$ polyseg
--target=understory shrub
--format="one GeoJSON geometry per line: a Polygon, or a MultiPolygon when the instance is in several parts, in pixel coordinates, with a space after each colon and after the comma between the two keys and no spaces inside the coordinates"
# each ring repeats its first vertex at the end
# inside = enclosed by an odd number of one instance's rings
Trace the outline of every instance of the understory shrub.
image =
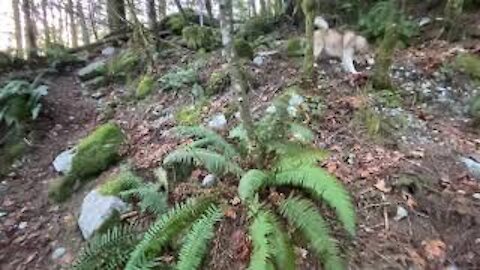
{"type": "Polygon", "coordinates": [[[188,26],[182,29],[182,36],[187,45],[188,48],[195,50],[203,49],[207,51],[213,50],[218,47],[220,43],[219,40],[219,33],[214,29],[210,27],[194,25],[192,26],[188,26]]]}
{"type": "Polygon", "coordinates": [[[152,75],[148,74],[144,74],[141,78],[136,89],[135,95],[138,99],[142,99],[149,95],[154,89],[156,83],[155,79],[152,75]]]}
{"type": "Polygon", "coordinates": [[[196,67],[189,66],[184,68],[177,68],[171,71],[164,75],[158,80],[163,91],[176,91],[186,87],[190,87],[194,85],[199,80],[196,67]]]}

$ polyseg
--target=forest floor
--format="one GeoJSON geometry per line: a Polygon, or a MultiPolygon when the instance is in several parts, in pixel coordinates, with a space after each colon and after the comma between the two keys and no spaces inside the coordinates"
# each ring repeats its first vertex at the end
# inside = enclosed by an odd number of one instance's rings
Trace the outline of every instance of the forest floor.
{"type": "MultiPolygon", "coordinates": [[[[392,105],[388,101],[382,109],[385,114],[401,115],[404,122],[401,128],[394,126],[400,119],[394,118],[375,136],[370,135],[361,118],[373,98],[361,88],[352,84],[346,75],[340,71],[338,63],[321,62],[314,85],[301,94],[321,105],[322,115],[305,120],[316,133],[315,145],[329,151],[330,155],[321,165],[344,183],[354,198],[358,219],[358,234],[354,241],[343,240],[341,245],[348,257],[350,269],[422,269],[480,269],[480,179],[475,179],[459,161],[460,157],[480,158],[480,141],[478,132],[473,129],[464,115],[465,99],[476,87],[468,78],[445,67],[444,63],[450,61],[460,46],[475,53],[479,49],[466,44],[433,43],[402,50],[397,55],[392,73],[400,95],[399,102],[392,105]],[[416,99],[420,94],[423,98],[421,102],[416,99]]],[[[128,137],[128,144],[124,152],[124,159],[130,161],[136,169],[146,172],[160,165],[163,157],[179,143],[166,135],[166,131],[176,124],[168,115],[181,105],[191,102],[187,94],[159,92],[141,103],[120,102],[124,86],[109,86],[100,98],[85,94],[74,73],[67,73],[54,78],[40,118],[34,125],[28,153],[14,165],[11,173],[0,182],[0,269],[53,269],[66,267],[72,262],[83,240],[76,224],[81,201],[94,182],[83,188],[68,202],[58,206],[47,199],[48,184],[58,176],[51,165],[56,155],[74,144],[104,120],[106,112],[99,108],[108,101],[118,103],[112,118],[122,126],[128,137]],[[63,246],[65,253],[60,259],[52,259],[52,253],[63,246]]],[[[251,64],[249,68],[256,82],[250,94],[254,115],[258,116],[283,89],[298,83],[301,73],[301,63],[280,53],[267,57],[261,67],[251,64]]],[[[219,225],[207,269],[245,269],[245,254],[250,249],[246,234],[246,215],[241,206],[233,205],[229,217],[219,225]]],[[[202,112],[204,120],[219,112],[225,112],[235,101],[230,90],[212,98],[202,112]]],[[[199,192],[199,176],[193,176],[188,183],[174,184],[170,197],[172,203],[199,192]]],[[[159,68],[160,72],[190,60],[194,55],[177,53],[159,68]]],[[[319,265],[305,249],[299,248],[301,269],[320,269],[319,265]]],[[[202,72],[201,77],[222,66],[214,52],[202,72]]],[[[236,186],[222,183],[227,191],[231,189],[233,200],[236,186]]],[[[336,239],[346,239],[340,230],[334,230],[336,239]]]]}

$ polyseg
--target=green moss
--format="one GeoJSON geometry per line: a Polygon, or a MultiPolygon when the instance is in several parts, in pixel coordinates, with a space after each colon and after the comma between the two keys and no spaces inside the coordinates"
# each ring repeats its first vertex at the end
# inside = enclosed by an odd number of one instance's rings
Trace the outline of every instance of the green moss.
{"type": "Polygon", "coordinates": [[[220,93],[226,89],[230,84],[231,82],[230,77],[227,71],[223,70],[219,70],[221,71],[216,71],[211,74],[206,87],[206,93],[209,97],[210,96],[220,93]]]}
{"type": "Polygon", "coordinates": [[[234,42],[234,47],[236,54],[239,58],[249,59],[249,60],[253,59],[254,53],[254,52],[250,44],[246,40],[241,38],[237,38],[234,42]]]}
{"type": "Polygon", "coordinates": [[[107,181],[99,187],[99,192],[103,195],[110,195],[117,196],[123,191],[125,191],[140,187],[140,186],[143,181],[140,177],[136,175],[131,171],[123,168],[120,172],[109,177],[107,181]]]}
{"type": "Polygon", "coordinates": [[[121,53],[110,60],[107,64],[106,72],[108,77],[112,79],[119,78],[125,78],[135,70],[141,62],[142,58],[140,53],[132,50],[128,50],[121,53]]]}
{"type": "Polygon", "coordinates": [[[69,174],[83,181],[102,172],[112,164],[118,160],[119,156],[119,152],[121,145],[124,141],[124,136],[121,129],[115,124],[111,123],[107,123],[99,127],[88,136],[82,140],[80,142],[77,147],[77,151],[75,156],[72,161],[72,168],[69,174]]]}
{"type": "Polygon", "coordinates": [[[305,53],[305,40],[301,38],[292,38],[287,41],[286,50],[287,55],[291,57],[300,57],[304,55],[305,53]]]}
{"type": "Polygon", "coordinates": [[[457,57],[456,62],[456,66],[471,77],[476,80],[480,80],[480,57],[470,54],[462,54],[457,57]]]}
{"type": "Polygon", "coordinates": [[[138,99],[142,99],[149,95],[152,91],[154,89],[155,83],[156,82],[153,76],[148,74],[145,74],[141,79],[136,89],[136,93],[135,94],[138,99]]]}
{"type": "Polygon", "coordinates": [[[202,112],[202,107],[204,107],[200,104],[196,104],[198,105],[191,105],[182,107],[182,108],[175,113],[175,118],[176,122],[180,125],[196,125],[200,124],[201,120],[202,112]]]}
{"type": "Polygon", "coordinates": [[[182,36],[187,45],[188,48],[195,50],[200,50],[200,49],[208,51],[214,49],[220,45],[219,41],[218,32],[212,28],[203,26],[194,25],[192,26],[188,26],[182,29],[182,36]]]}

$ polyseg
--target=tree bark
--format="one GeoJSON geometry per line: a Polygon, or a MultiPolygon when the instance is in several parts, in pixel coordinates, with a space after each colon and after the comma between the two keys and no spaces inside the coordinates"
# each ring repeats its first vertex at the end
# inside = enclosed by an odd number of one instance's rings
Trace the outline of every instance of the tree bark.
{"type": "Polygon", "coordinates": [[[73,48],[78,47],[78,36],[76,22],[74,10],[73,0],[68,0],[67,3],[67,10],[69,18],[70,26],[71,43],[73,48]]]}
{"type": "Polygon", "coordinates": [[[257,16],[256,0],[249,0],[249,4],[251,12],[251,16],[253,17],[257,16]]]}
{"type": "Polygon", "coordinates": [[[58,18],[58,31],[54,31],[57,32],[58,39],[58,43],[62,45],[66,44],[65,43],[63,38],[64,28],[63,14],[63,10],[60,5],[57,6],[58,18]]]}
{"type": "Polygon", "coordinates": [[[186,18],[186,14],[179,0],[174,0],[174,2],[178,10],[178,13],[179,11],[182,15],[182,16],[186,18]]]}
{"type": "Polygon", "coordinates": [[[90,24],[95,40],[98,41],[99,39],[98,31],[97,30],[96,23],[95,8],[96,2],[92,0],[90,0],[88,4],[88,13],[90,24]]]}
{"type": "Polygon", "coordinates": [[[302,8],[305,15],[305,27],[306,43],[304,63],[303,67],[305,75],[307,79],[312,79],[313,77],[314,60],[313,49],[314,44],[313,42],[314,22],[314,18],[315,4],[314,0],[303,0],[302,4],[302,8]]]}
{"type": "Polygon", "coordinates": [[[260,0],[260,6],[261,10],[260,12],[264,17],[267,13],[267,9],[265,0],[260,0]]]}
{"type": "Polygon", "coordinates": [[[77,0],[77,12],[79,19],[80,26],[82,35],[82,41],[83,45],[87,45],[90,44],[90,38],[86,20],[84,13],[83,8],[81,1],[77,0]]]}
{"type": "Polygon", "coordinates": [[[42,0],[41,5],[42,12],[42,16],[41,17],[43,26],[45,42],[45,47],[48,48],[50,47],[51,43],[50,31],[50,27],[48,23],[47,3],[47,0],[42,0]]]}
{"type": "Polygon", "coordinates": [[[166,5],[167,1],[168,0],[161,0],[157,1],[159,2],[159,14],[160,20],[164,19],[166,17],[167,3],[166,5]]]}
{"type": "Polygon", "coordinates": [[[107,5],[108,23],[110,31],[110,32],[114,32],[123,29],[125,29],[127,25],[126,22],[126,17],[125,4],[124,0],[107,0],[107,5]]]}
{"type": "Polygon", "coordinates": [[[373,76],[373,87],[378,90],[392,89],[392,85],[391,80],[389,74],[390,69],[393,59],[393,54],[397,44],[398,40],[397,24],[392,23],[387,27],[385,35],[376,53],[376,63],[373,76]]]}
{"type": "Polygon", "coordinates": [[[220,0],[219,6],[220,14],[220,27],[222,39],[222,43],[223,47],[222,54],[229,62],[232,55],[232,41],[233,43],[232,36],[233,31],[232,14],[232,0],[220,0]]]}
{"type": "Polygon", "coordinates": [[[210,18],[211,19],[215,18],[214,17],[212,9],[212,0],[205,0],[205,7],[207,11],[207,13],[210,18]]]}
{"type": "Polygon", "coordinates": [[[157,28],[157,18],[156,11],[155,0],[147,0],[146,3],[147,14],[148,20],[148,24],[151,31],[155,31],[157,28]]]}
{"type": "Polygon", "coordinates": [[[19,0],[12,0],[13,15],[14,19],[15,31],[16,51],[16,56],[21,58],[23,55],[23,38],[21,25],[20,21],[21,21],[20,15],[19,0]]]}
{"type": "Polygon", "coordinates": [[[26,50],[28,59],[33,59],[38,58],[38,56],[35,31],[34,22],[32,18],[32,5],[31,0],[23,0],[23,4],[22,7],[24,15],[26,40],[26,50]]]}

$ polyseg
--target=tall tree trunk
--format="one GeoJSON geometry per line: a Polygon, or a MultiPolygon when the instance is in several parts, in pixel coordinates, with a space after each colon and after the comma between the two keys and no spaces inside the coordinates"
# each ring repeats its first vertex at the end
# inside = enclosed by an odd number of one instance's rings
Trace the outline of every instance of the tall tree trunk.
{"type": "Polygon", "coordinates": [[[267,9],[266,2],[267,1],[263,0],[258,1],[260,2],[260,12],[264,17],[267,13],[267,9]]]}
{"type": "Polygon", "coordinates": [[[212,8],[212,0],[205,0],[205,7],[207,11],[208,17],[209,15],[210,19],[213,19],[214,18],[212,8]]]}
{"type": "Polygon", "coordinates": [[[41,4],[42,14],[41,18],[42,20],[43,27],[45,39],[45,47],[48,48],[50,47],[51,43],[50,31],[50,27],[48,23],[47,3],[47,0],[42,0],[41,4]]]}
{"type": "Polygon", "coordinates": [[[58,43],[62,45],[66,45],[65,44],[63,37],[64,29],[63,14],[63,10],[59,4],[57,7],[58,17],[58,31],[56,31],[58,36],[58,43]]]}
{"type": "Polygon", "coordinates": [[[375,65],[373,77],[373,87],[378,90],[392,89],[392,84],[390,79],[389,72],[392,64],[394,51],[398,42],[398,34],[397,25],[394,23],[390,23],[387,27],[385,35],[380,45],[377,50],[375,60],[376,65],[375,65]]]}
{"type": "Polygon", "coordinates": [[[111,32],[119,31],[119,30],[127,28],[126,27],[126,17],[125,4],[124,0],[107,0],[107,5],[108,23],[110,31],[111,32]]]}
{"type": "Polygon", "coordinates": [[[13,15],[14,19],[15,31],[16,51],[16,56],[18,57],[22,57],[23,55],[23,38],[21,24],[20,11],[19,4],[19,0],[12,0],[13,15]]]}
{"type": "Polygon", "coordinates": [[[70,27],[70,31],[72,47],[74,48],[78,47],[78,38],[76,22],[75,17],[73,2],[73,0],[68,0],[67,3],[67,9],[69,17],[70,27]]]}
{"type": "Polygon", "coordinates": [[[77,0],[77,5],[76,7],[79,20],[80,28],[81,28],[82,40],[83,45],[87,45],[90,44],[90,40],[89,33],[86,20],[84,13],[83,7],[81,1],[77,0]]]}
{"type": "Polygon", "coordinates": [[[155,0],[147,0],[146,3],[147,14],[148,20],[148,24],[151,31],[155,31],[157,28],[157,20],[156,9],[155,0]]]}
{"type": "Polygon", "coordinates": [[[314,26],[314,22],[315,0],[303,0],[302,5],[303,12],[305,15],[305,27],[306,43],[304,63],[303,67],[304,69],[305,75],[307,79],[312,79],[313,77],[314,58],[313,49],[314,43],[313,38],[314,26]]]}
{"type": "Polygon", "coordinates": [[[96,41],[99,40],[99,37],[96,24],[95,7],[96,3],[94,0],[90,0],[88,4],[88,13],[90,24],[92,31],[93,34],[96,41]]]}
{"type": "Polygon", "coordinates": [[[257,12],[256,8],[257,10],[256,4],[256,0],[249,0],[249,4],[251,12],[251,16],[255,17],[256,15],[257,17],[257,12]]]}
{"type": "Polygon", "coordinates": [[[463,33],[462,28],[463,26],[460,21],[460,17],[463,12],[464,0],[447,0],[447,2],[444,10],[445,16],[445,28],[447,31],[447,39],[453,41],[459,39],[463,33]]]}
{"type": "Polygon", "coordinates": [[[174,0],[174,2],[179,12],[185,17],[186,17],[186,14],[180,2],[180,0],[174,0]]]}
{"type": "Polygon", "coordinates": [[[223,47],[222,54],[229,62],[232,56],[232,47],[233,19],[232,1],[230,0],[219,0],[220,20],[220,27],[221,31],[222,43],[223,47]]]}
{"type": "Polygon", "coordinates": [[[166,17],[167,5],[167,0],[161,0],[157,1],[159,2],[159,14],[160,20],[165,18],[166,17]]]}
{"type": "Polygon", "coordinates": [[[232,80],[232,85],[235,91],[237,97],[241,120],[247,134],[249,152],[252,154],[255,160],[260,160],[259,147],[255,131],[253,120],[250,109],[250,105],[248,97],[249,87],[247,78],[235,51],[231,45],[234,33],[233,32],[233,19],[232,0],[220,0],[220,17],[222,37],[224,48],[229,64],[229,68],[232,80]]]}
{"type": "Polygon", "coordinates": [[[37,47],[36,40],[34,22],[32,18],[32,5],[31,0],[23,0],[23,4],[22,7],[24,15],[24,22],[26,38],[26,50],[28,59],[34,59],[38,57],[37,47]]]}

